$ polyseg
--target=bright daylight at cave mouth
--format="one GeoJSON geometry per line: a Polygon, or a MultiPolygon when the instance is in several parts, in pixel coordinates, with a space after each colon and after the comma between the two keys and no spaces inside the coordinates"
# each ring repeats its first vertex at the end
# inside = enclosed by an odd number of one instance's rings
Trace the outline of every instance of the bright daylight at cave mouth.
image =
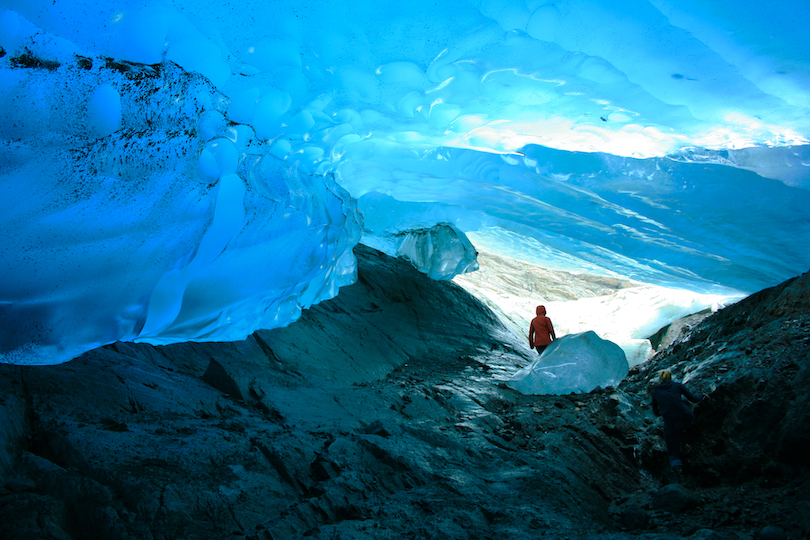
{"type": "MultiPolygon", "coordinates": [[[[113,411],[98,421],[120,438],[147,428],[117,415],[195,408],[198,419],[223,416],[224,398],[285,425],[329,426],[337,432],[389,437],[400,420],[334,409],[341,399],[415,418],[464,417],[442,427],[490,439],[515,426],[472,394],[545,412],[548,395],[596,396],[615,388],[627,393],[662,368],[717,393],[758,346],[705,330],[729,318],[734,329],[774,327],[751,318],[765,312],[802,334],[802,300],[750,307],[810,268],[810,55],[806,45],[810,6],[801,0],[771,3],[689,0],[383,1],[288,3],[267,1],[0,1],[0,220],[3,224],[0,364],[9,374],[0,472],[14,480],[0,497],[40,493],[30,456],[77,468],[60,451],[83,446],[72,433],[57,441],[17,422],[16,377],[55,377],[88,363],[119,372],[120,392],[86,374],[113,411]],[[529,324],[542,304],[562,340],[549,351],[544,373],[558,382],[517,390],[514,374],[540,361],[527,339],[529,324]],[[361,385],[390,384],[408,372],[407,387],[421,384],[437,411],[355,395],[361,385]],[[271,377],[228,363],[259,359],[278,374],[271,377]],[[291,387],[336,392],[327,406],[291,387]],[[615,375],[607,367],[609,355],[620,364],[615,375]],[[171,397],[145,396],[164,387],[171,397]],[[154,369],[156,379],[132,382],[154,369]]],[[[229,509],[228,527],[247,538],[341,537],[375,537],[359,525],[360,503],[293,519],[263,507],[233,511],[255,473],[241,461],[226,465],[242,487],[221,479],[201,490],[219,495],[192,503],[169,487],[161,510],[179,531],[177,509],[196,505],[229,509]]],[[[307,465],[307,482],[281,451],[236,420],[233,412],[219,422],[259,452],[282,479],[267,500],[287,501],[341,475],[340,463],[307,465]]],[[[622,450],[647,480],[659,473],[639,456],[655,456],[663,441],[644,449],[643,397],[614,394],[607,405],[634,418],[622,450]]],[[[126,525],[119,502],[110,503],[104,538],[146,537],[145,510],[131,510],[126,525]]],[[[533,531],[568,521],[563,510],[533,517],[533,531]]],[[[39,395],[74,383],[26,379],[39,395]]],[[[509,508],[484,512],[488,534],[502,534],[495,524],[509,508]]],[[[772,467],[793,467],[791,445],[785,442],[772,467]]],[[[476,538],[471,524],[464,535],[436,525],[442,538],[476,538]]],[[[52,421],[89,424],[73,411],[52,421]]],[[[417,534],[378,516],[396,534],[417,534]]],[[[214,539],[209,526],[187,536],[214,539]]],[[[590,398],[580,397],[574,410],[587,411],[590,398]]],[[[195,424],[182,427],[188,433],[210,433],[195,424]]],[[[66,538],[88,529],[64,527],[66,538]]],[[[520,439],[513,432],[496,452],[520,439]]],[[[91,442],[117,449],[124,441],[91,442]]],[[[598,436],[615,436],[615,421],[598,436]]]]}

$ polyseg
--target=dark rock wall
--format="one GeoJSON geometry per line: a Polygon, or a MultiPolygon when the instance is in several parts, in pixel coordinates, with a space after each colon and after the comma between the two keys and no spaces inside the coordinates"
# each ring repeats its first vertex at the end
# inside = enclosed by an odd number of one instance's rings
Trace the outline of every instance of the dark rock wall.
{"type": "Polygon", "coordinates": [[[810,508],[805,454],[808,422],[808,341],[807,276],[754,296],[701,322],[650,362],[638,368],[620,388],[568,396],[522,396],[502,383],[532,359],[522,354],[521,337],[510,334],[490,312],[452,283],[430,281],[406,264],[359,246],[360,280],[333,300],[309,309],[298,323],[232,343],[190,343],[159,347],[122,342],[92,351],[65,365],[42,367],[0,366],[0,539],[436,538],[449,539],[595,538],[750,538],[769,525],[793,539],[810,533],[803,513],[810,508]],[[661,425],[649,409],[649,379],[666,366],[697,391],[712,390],[712,400],[697,407],[698,426],[682,479],[671,478],[661,440],[661,425]]]}
{"type": "Polygon", "coordinates": [[[660,369],[671,369],[676,380],[684,381],[694,392],[711,392],[711,399],[695,407],[700,443],[699,452],[690,459],[690,466],[708,482],[742,480],[765,474],[787,473],[790,467],[803,467],[810,435],[810,411],[808,405],[810,342],[810,277],[809,273],[781,285],[753,295],[703,321],[684,339],[643,365],[638,372],[623,383],[622,388],[641,396],[649,387],[660,369]]]}
{"type": "MultiPolygon", "coordinates": [[[[696,425],[686,436],[691,452],[685,459],[684,471],[694,487],[717,502],[724,501],[725,511],[706,504],[704,513],[696,512],[703,520],[756,531],[774,522],[792,538],[806,537],[810,532],[810,484],[808,480],[810,438],[810,272],[778,286],[764,290],[722,310],[698,324],[667,349],[643,365],[622,384],[622,390],[642,400],[656,382],[659,369],[671,369],[675,379],[685,382],[692,392],[710,392],[710,399],[694,406],[696,425]]],[[[655,442],[662,432],[660,422],[654,422],[638,433],[644,443],[640,458],[644,467],[671,479],[661,445],[655,442]]]]}

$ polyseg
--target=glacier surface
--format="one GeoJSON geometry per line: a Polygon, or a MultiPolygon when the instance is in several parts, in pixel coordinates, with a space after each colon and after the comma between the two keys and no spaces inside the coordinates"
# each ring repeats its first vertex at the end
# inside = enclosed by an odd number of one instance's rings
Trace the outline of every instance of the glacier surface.
{"type": "Polygon", "coordinates": [[[772,4],[724,0],[542,1],[319,1],[302,6],[266,1],[0,0],[0,177],[2,362],[29,364],[58,364],[101,344],[124,340],[164,344],[182,340],[239,340],[256,329],[287,325],[308,306],[333,296],[357,277],[352,247],[360,242],[406,258],[437,280],[476,268],[475,248],[546,267],[614,276],[707,293],[750,293],[810,269],[810,53],[804,44],[810,6],[798,0],[772,4]]]}

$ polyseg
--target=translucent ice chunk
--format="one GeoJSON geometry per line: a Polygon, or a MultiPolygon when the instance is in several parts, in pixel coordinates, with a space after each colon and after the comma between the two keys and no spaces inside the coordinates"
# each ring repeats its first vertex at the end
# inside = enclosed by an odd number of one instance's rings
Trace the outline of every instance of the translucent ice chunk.
{"type": "Polygon", "coordinates": [[[578,393],[587,393],[599,387],[615,386],[628,375],[629,367],[625,354],[621,347],[610,341],[601,339],[593,330],[582,333],[564,336],[554,341],[536,361],[520,370],[506,382],[508,386],[524,394],[540,395],[578,393]]]}
{"type": "Polygon", "coordinates": [[[395,234],[378,236],[363,236],[361,243],[390,255],[406,259],[418,270],[436,280],[449,280],[458,275],[478,269],[477,252],[465,234],[449,223],[441,223],[432,227],[401,231],[395,234]]]}
{"type": "Polygon", "coordinates": [[[400,236],[397,255],[410,261],[418,269],[434,279],[439,280],[449,280],[457,275],[478,269],[475,249],[464,234],[452,225],[444,223],[428,229],[410,231],[400,236]]]}

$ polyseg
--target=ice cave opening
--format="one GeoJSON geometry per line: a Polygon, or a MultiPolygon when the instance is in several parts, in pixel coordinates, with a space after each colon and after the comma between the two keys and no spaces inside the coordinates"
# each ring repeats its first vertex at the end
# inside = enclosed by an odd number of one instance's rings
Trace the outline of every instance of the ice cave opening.
{"type": "Polygon", "coordinates": [[[152,343],[239,340],[258,329],[283,327],[357,278],[353,247],[360,243],[409,260],[434,279],[456,279],[483,299],[520,333],[537,302],[545,302],[565,333],[594,332],[621,345],[632,364],[650,354],[645,339],[666,321],[732,301],[810,269],[810,54],[803,43],[810,12],[804,2],[757,3],[647,0],[617,5],[609,0],[553,2],[470,1],[464,2],[324,1],[301,7],[257,1],[6,1],[0,3],[0,220],[3,227],[0,361],[15,364],[59,364],[97,346],[121,340],[152,343]]]}

